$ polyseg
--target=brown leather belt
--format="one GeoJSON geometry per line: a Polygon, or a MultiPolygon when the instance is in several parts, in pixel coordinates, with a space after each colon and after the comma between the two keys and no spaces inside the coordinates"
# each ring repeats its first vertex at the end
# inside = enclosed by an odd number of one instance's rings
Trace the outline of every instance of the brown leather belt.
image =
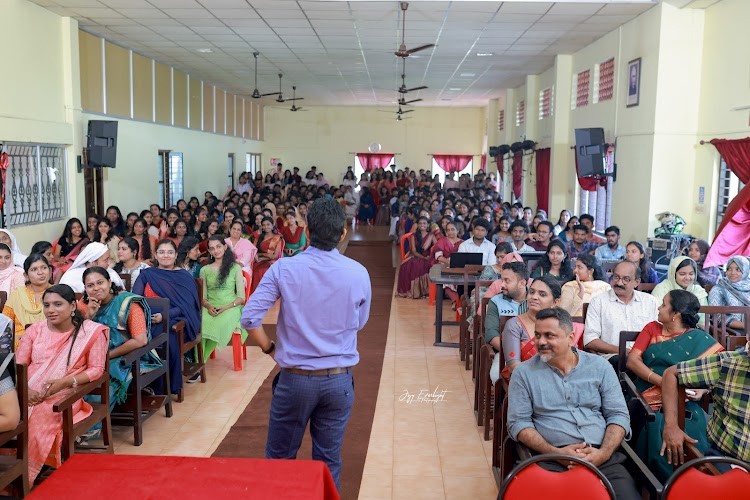
{"type": "Polygon", "coordinates": [[[335,368],[315,370],[309,370],[294,368],[281,368],[285,372],[299,375],[312,376],[326,376],[347,373],[351,372],[352,367],[344,367],[342,368],[335,368]]]}

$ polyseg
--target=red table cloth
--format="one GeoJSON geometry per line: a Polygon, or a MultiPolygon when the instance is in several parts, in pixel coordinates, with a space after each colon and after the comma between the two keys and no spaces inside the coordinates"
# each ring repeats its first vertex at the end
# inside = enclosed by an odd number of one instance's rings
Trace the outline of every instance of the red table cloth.
{"type": "Polygon", "coordinates": [[[277,460],[234,458],[210,458],[163,456],[109,455],[79,454],[72,457],[30,494],[33,499],[66,499],[162,499],[166,498],[237,499],[285,499],[326,500],[340,499],[328,467],[322,462],[307,460],[277,460]]]}

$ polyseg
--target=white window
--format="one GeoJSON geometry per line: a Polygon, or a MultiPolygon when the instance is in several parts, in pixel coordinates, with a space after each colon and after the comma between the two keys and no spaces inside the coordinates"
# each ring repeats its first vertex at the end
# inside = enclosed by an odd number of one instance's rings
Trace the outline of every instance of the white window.
{"type": "Polygon", "coordinates": [[[539,92],[539,100],[538,104],[539,112],[539,120],[541,120],[552,116],[554,107],[554,87],[549,87],[544,89],[539,92]]]}
{"type": "Polygon", "coordinates": [[[6,143],[4,148],[8,154],[9,165],[4,186],[5,199],[3,207],[4,219],[4,226],[30,225],[64,219],[68,215],[67,211],[66,160],[64,147],[59,145],[6,143]]]}
{"type": "MultiPolygon", "coordinates": [[[[432,163],[432,175],[438,175],[441,185],[445,183],[446,173],[442,168],[438,166],[437,162],[433,158],[432,163]]],[[[453,179],[457,181],[461,175],[466,174],[472,175],[473,171],[473,160],[472,158],[464,169],[458,172],[454,173],[453,179]]]]}
{"type": "Polygon", "coordinates": [[[608,60],[596,65],[594,69],[594,78],[593,101],[595,103],[611,100],[614,94],[614,72],[615,68],[614,61],[614,57],[608,60]]]}
{"type": "Polygon", "coordinates": [[[183,154],[180,152],[176,152],[165,150],[159,150],[160,165],[159,174],[159,181],[162,185],[162,196],[163,206],[167,208],[172,206],[179,200],[184,198],[183,173],[183,154]]]}
{"type": "Polygon", "coordinates": [[[257,171],[261,171],[261,154],[253,153],[246,153],[246,160],[245,167],[244,171],[252,173],[253,179],[257,171]]]}
{"type": "Polygon", "coordinates": [[[734,173],[728,167],[722,157],[720,164],[718,192],[717,193],[717,214],[716,225],[714,231],[718,230],[728,206],[734,197],[743,189],[744,185],[734,173]]]}

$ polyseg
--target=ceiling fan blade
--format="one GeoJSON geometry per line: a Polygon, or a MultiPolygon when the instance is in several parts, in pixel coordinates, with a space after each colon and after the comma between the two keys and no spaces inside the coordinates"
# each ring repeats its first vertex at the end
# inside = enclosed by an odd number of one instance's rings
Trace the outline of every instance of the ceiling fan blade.
{"type": "Polygon", "coordinates": [[[421,101],[424,99],[418,98],[420,99],[415,99],[407,101],[403,100],[399,101],[399,104],[402,105],[409,105],[412,103],[421,101]]]}
{"type": "MultiPolygon", "coordinates": [[[[268,93],[260,94],[259,97],[271,96],[274,95],[279,95],[282,93],[278,92],[273,92],[275,93],[268,93]]],[[[254,95],[253,97],[255,97],[254,95]]]]}
{"type": "Polygon", "coordinates": [[[295,98],[288,98],[284,100],[289,101],[293,101],[300,100],[304,100],[304,98],[302,97],[298,98],[294,97],[295,98]]]}
{"type": "Polygon", "coordinates": [[[425,86],[421,86],[417,87],[406,89],[406,92],[410,92],[427,89],[429,87],[425,86]]]}
{"type": "Polygon", "coordinates": [[[430,48],[435,46],[435,44],[426,44],[406,51],[408,55],[430,48]]]}
{"type": "Polygon", "coordinates": [[[401,111],[400,109],[399,114],[404,114],[409,113],[415,111],[413,110],[407,110],[401,111]]]}

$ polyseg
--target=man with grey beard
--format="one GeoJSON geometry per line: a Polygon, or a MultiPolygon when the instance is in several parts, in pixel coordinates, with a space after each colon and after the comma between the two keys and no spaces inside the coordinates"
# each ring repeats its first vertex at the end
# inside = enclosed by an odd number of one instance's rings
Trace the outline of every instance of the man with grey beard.
{"type": "MultiPolygon", "coordinates": [[[[633,479],[623,465],[626,457],[617,450],[630,428],[629,413],[616,374],[602,357],[576,349],[571,317],[567,311],[556,307],[538,311],[535,323],[535,343],[539,354],[516,366],[510,379],[507,423],[509,436],[525,445],[537,454],[557,453],[586,460],[599,469],[610,482],[618,500],[640,498],[633,479]]],[[[563,471],[567,467],[557,462],[541,462],[541,466],[549,470],[563,471]]]]}

